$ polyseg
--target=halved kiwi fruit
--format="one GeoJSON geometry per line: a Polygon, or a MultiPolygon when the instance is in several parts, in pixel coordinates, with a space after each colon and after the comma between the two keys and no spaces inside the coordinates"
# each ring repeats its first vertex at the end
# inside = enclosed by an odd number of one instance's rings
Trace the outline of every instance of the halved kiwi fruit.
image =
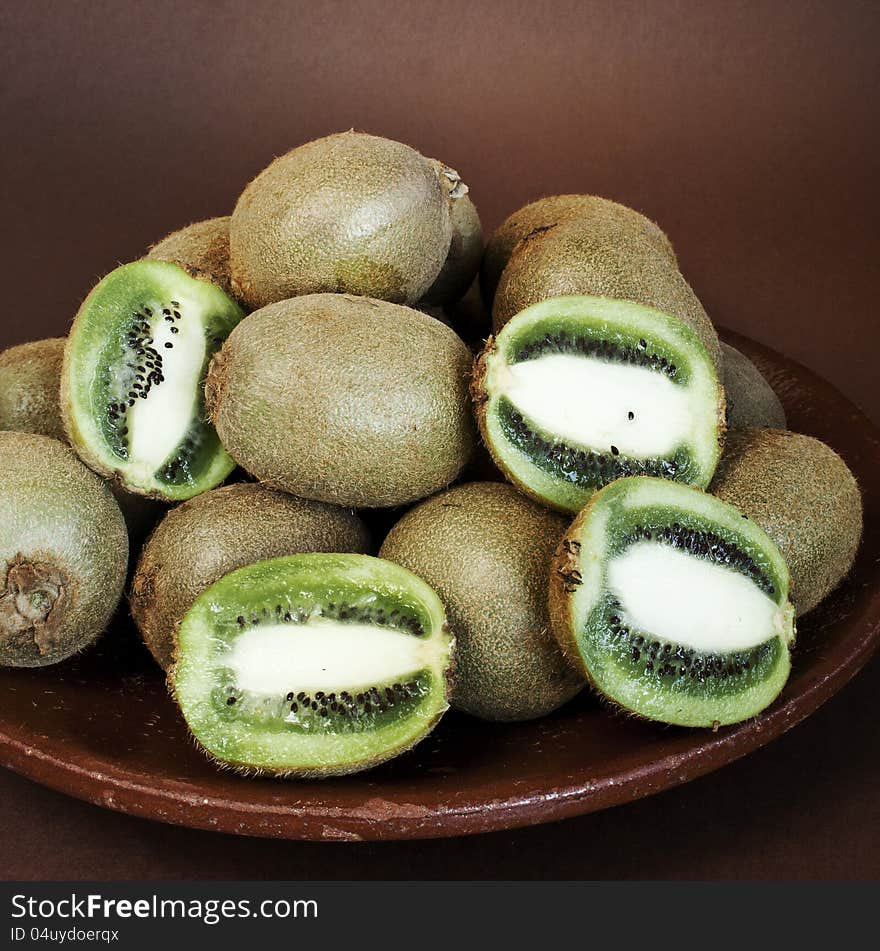
{"type": "Polygon", "coordinates": [[[781,554],[768,536],[738,510],[696,489],[652,477],[623,478],[603,489],[577,517],[556,551],[550,578],[550,611],[555,633],[564,650],[602,694],[618,706],[642,717],[675,725],[709,727],[738,722],[756,715],[773,701],[786,683],[790,670],[790,647],[794,639],[794,610],[788,599],[789,573],[781,554]]]}
{"type": "Polygon", "coordinates": [[[180,624],[175,663],[168,678],[193,736],[211,757],[240,771],[306,777],[340,775],[366,769],[411,748],[430,731],[447,708],[447,682],[452,644],[443,607],[433,590],[403,567],[364,555],[305,554],[264,561],[230,573],[201,594],[180,624]]]}
{"type": "Polygon", "coordinates": [[[244,315],[241,307],[212,283],[195,279],[173,263],[144,260],[119,267],[100,281],[81,306],[68,339],[62,372],[61,403],[67,434],[74,448],[89,466],[134,493],[171,500],[184,500],[222,482],[235,466],[205,417],[204,382],[210,358],[244,315]]]}
{"type": "Polygon", "coordinates": [[[581,509],[593,491],[614,480],[627,475],[654,475],[703,487],[709,483],[718,460],[724,410],[723,393],[706,347],[683,322],[653,309],[627,301],[575,296],[549,299],[525,309],[490,340],[477,361],[472,390],[483,437],[497,465],[526,493],[553,507],[574,512],[581,509]]]}

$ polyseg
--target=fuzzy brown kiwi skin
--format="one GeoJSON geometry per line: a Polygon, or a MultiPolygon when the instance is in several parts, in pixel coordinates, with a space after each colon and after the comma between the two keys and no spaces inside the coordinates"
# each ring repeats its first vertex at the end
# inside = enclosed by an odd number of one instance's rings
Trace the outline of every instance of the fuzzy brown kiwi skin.
{"type": "Polygon", "coordinates": [[[852,568],[861,540],[863,525],[863,505],[858,483],[842,458],[828,446],[815,438],[778,429],[746,427],[729,431],[724,451],[709,491],[742,511],[768,534],[778,547],[790,570],[791,582],[790,599],[799,617],[812,610],[840,584],[852,568]]]}
{"type": "Polygon", "coordinates": [[[0,530],[0,666],[37,667],[58,663],[86,648],[104,632],[121,599],[128,557],[128,539],[122,513],[102,479],[86,468],[65,444],[45,436],[16,432],[0,432],[0,509],[5,513],[0,530]]]}
{"type": "Polygon", "coordinates": [[[228,485],[202,494],[172,509],[153,532],[142,551],[129,594],[131,613],[147,647],[158,664],[167,670],[172,661],[176,628],[190,606],[207,587],[229,572],[261,560],[285,555],[314,552],[342,552],[367,553],[370,547],[369,532],[355,513],[321,503],[298,499],[255,483],[228,485]]]}
{"type": "Polygon", "coordinates": [[[537,200],[512,213],[496,230],[487,243],[480,270],[480,284],[486,307],[491,309],[497,286],[517,244],[532,233],[546,231],[561,223],[574,219],[580,220],[585,228],[615,222],[620,229],[640,232],[677,267],[677,262],[674,250],[668,237],[657,224],[629,207],[598,196],[580,194],[551,195],[537,200]]]}
{"type": "Polygon", "coordinates": [[[728,424],[731,428],[754,427],[785,429],[787,425],[785,411],[777,395],[752,361],[734,347],[722,342],[722,379],[727,399],[727,414],[728,424]]]}
{"type": "Polygon", "coordinates": [[[353,295],[317,294],[281,301],[250,314],[232,333],[210,365],[206,386],[207,410],[229,454],[244,468],[265,484],[301,497],[358,508],[391,508],[405,505],[439,491],[458,477],[472,455],[476,434],[466,392],[472,356],[455,333],[431,317],[407,307],[353,295]],[[407,353],[416,350],[420,372],[415,376],[407,353]]]}
{"type": "Polygon", "coordinates": [[[66,338],[52,338],[20,344],[0,353],[0,430],[35,433],[63,441],[66,439],[58,398],[66,338]]]}
{"type": "Polygon", "coordinates": [[[444,167],[399,142],[350,130],[304,144],[277,158],[246,187],[236,204],[230,225],[230,256],[234,295],[254,309],[295,296],[330,292],[355,294],[409,305],[419,301],[440,273],[452,241],[451,203],[456,197],[455,182],[443,173],[444,167]],[[345,227],[350,216],[357,216],[357,229],[345,227]]]}
{"type": "Polygon", "coordinates": [[[478,212],[469,195],[465,193],[452,200],[450,211],[452,227],[452,237],[447,257],[439,274],[420,302],[429,306],[440,306],[453,304],[465,294],[478,272],[483,250],[483,232],[478,212]]]}
{"type": "Polygon", "coordinates": [[[402,565],[428,582],[443,599],[456,641],[456,666],[450,703],[457,709],[493,722],[519,722],[545,716],[575,696],[584,687],[583,681],[559,654],[548,630],[546,579],[550,553],[567,521],[530,501],[506,483],[471,482],[440,493],[409,512],[388,534],[379,556],[402,565]]]}
{"type": "Polygon", "coordinates": [[[229,215],[195,222],[168,235],[149,248],[146,258],[174,263],[195,278],[216,284],[229,296],[234,297],[231,279],[229,257],[229,215]]]}
{"type": "Polygon", "coordinates": [[[595,495],[574,519],[559,541],[551,559],[548,590],[548,606],[552,631],[563,653],[569,662],[594,689],[596,685],[578,649],[575,633],[575,624],[571,610],[572,602],[571,595],[582,583],[580,571],[579,555],[581,547],[580,536],[583,525],[590,518],[595,502],[595,495]]]}
{"type": "Polygon", "coordinates": [[[703,342],[715,367],[720,368],[722,360],[719,339],[706,312],[693,290],[671,260],[640,234],[598,228],[584,229],[577,220],[571,220],[547,230],[528,236],[517,245],[501,277],[493,303],[493,329],[496,334],[510,319],[530,305],[554,296],[583,294],[630,301],[655,308],[684,322],[703,342]]]}

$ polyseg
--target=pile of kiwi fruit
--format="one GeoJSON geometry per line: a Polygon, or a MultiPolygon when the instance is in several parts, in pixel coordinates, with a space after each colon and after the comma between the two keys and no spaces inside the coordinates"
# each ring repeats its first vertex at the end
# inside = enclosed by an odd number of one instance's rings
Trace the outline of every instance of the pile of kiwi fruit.
{"type": "Polygon", "coordinates": [[[630,207],[593,195],[546,196],[514,212],[485,243],[478,211],[458,171],[399,142],[350,130],[301,145],[275,160],[245,187],[231,214],[185,226],[103,277],[85,298],[66,337],[21,344],[0,355],[0,664],[9,667],[60,665],[104,636],[123,599],[198,746],[218,764],[246,774],[312,778],[357,772],[404,753],[426,736],[449,707],[487,721],[522,721],[550,715],[587,688],[612,710],[682,728],[716,728],[755,716],[778,698],[790,673],[797,617],[814,609],[849,573],[861,539],[862,503],[856,480],[841,457],[818,439],[787,431],[784,407],[754,364],[720,339],[660,226],[630,207]]]}

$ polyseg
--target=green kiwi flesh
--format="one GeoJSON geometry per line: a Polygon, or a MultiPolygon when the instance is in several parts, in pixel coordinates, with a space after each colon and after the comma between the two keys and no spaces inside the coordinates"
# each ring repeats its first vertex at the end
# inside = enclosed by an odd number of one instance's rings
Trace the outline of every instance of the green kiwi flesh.
{"type": "Polygon", "coordinates": [[[777,395],[752,361],[734,347],[722,342],[722,381],[725,392],[727,408],[727,425],[733,429],[750,426],[783,429],[787,427],[785,411],[777,395]]]}
{"type": "Polygon", "coordinates": [[[211,757],[240,771],[304,777],[339,775],[363,770],[398,755],[424,738],[447,709],[447,681],[452,645],[442,604],[430,587],[402,567],[365,555],[305,554],[265,561],[231,572],[200,595],[180,624],[175,662],[170,672],[170,683],[193,736],[211,757]]]}
{"type": "Polygon", "coordinates": [[[729,431],[724,451],[710,489],[718,497],[741,509],[775,541],[787,562],[791,575],[791,599],[799,616],[813,609],[839,585],[852,566],[860,544],[863,527],[863,504],[857,481],[843,459],[826,444],[810,436],[776,429],[746,427],[729,431]]]}
{"type": "Polygon", "coordinates": [[[65,342],[65,338],[52,338],[19,344],[0,353],[0,431],[14,431],[35,433],[61,440],[66,439],[58,399],[65,342]]]}
{"type": "Polygon", "coordinates": [[[585,682],[564,657],[550,631],[547,583],[551,554],[566,528],[566,519],[526,498],[507,483],[473,482],[442,492],[408,512],[389,532],[379,555],[410,569],[434,587],[446,607],[456,643],[456,668],[451,702],[454,707],[481,718],[496,721],[521,721],[547,715],[577,694],[585,682]]]}
{"type": "Polygon", "coordinates": [[[653,475],[703,487],[709,483],[718,460],[724,408],[723,393],[705,345],[683,322],[655,310],[626,301],[572,296],[545,300],[522,311],[489,341],[476,363],[472,390],[482,436],[496,463],[519,488],[543,503],[567,511],[578,512],[597,488],[627,475],[653,475]]]}
{"type": "Polygon", "coordinates": [[[143,260],[114,269],[93,289],[79,310],[68,339],[62,372],[61,403],[68,439],[86,463],[106,477],[115,479],[129,492],[174,501],[189,498],[222,482],[235,467],[205,415],[203,384],[209,360],[244,314],[239,305],[211,283],[194,279],[181,268],[166,262],[143,260]]]}
{"type": "Polygon", "coordinates": [[[794,610],[788,600],[789,579],[786,564],[770,537],[736,509],[699,490],[660,479],[635,477],[619,480],[596,494],[575,520],[556,551],[550,579],[550,609],[554,631],[564,649],[602,695],[621,708],[644,718],[681,726],[712,727],[742,721],[758,714],[778,696],[790,673],[790,647],[794,639],[794,610]]]}
{"type": "Polygon", "coordinates": [[[202,591],[228,573],[252,563],[286,555],[311,552],[368,552],[370,544],[369,533],[360,518],[349,510],[297,498],[255,483],[243,483],[221,487],[204,493],[170,510],[152,534],[142,552],[132,581],[129,597],[132,615],[145,642],[158,663],[165,669],[172,663],[175,630],[184,614],[202,591]]]}
{"type": "Polygon", "coordinates": [[[18,432],[0,432],[0,593],[0,666],[39,667],[57,663],[84,649],[102,634],[121,600],[128,557],[128,538],[122,514],[105,482],[81,463],[67,446],[50,437],[18,432]]]}

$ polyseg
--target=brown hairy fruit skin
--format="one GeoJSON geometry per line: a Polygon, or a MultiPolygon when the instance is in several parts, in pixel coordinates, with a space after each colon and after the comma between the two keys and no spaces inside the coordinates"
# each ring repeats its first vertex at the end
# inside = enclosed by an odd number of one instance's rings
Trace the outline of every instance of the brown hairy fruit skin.
{"type": "Polygon", "coordinates": [[[236,204],[230,226],[231,271],[235,295],[254,308],[299,295],[326,292],[352,293],[407,304],[419,301],[440,273],[452,240],[451,205],[461,188],[435,164],[404,144],[351,130],[306,143],[275,160],[248,185],[236,204]]]}
{"type": "Polygon", "coordinates": [[[487,243],[480,271],[481,288],[486,306],[490,308],[502,274],[517,244],[532,233],[550,230],[558,224],[572,220],[579,220],[583,229],[599,228],[604,231],[614,228],[623,233],[635,233],[641,235],[677,267],[677,260],[669,238],[655,222],[629,207],[598,196],[579,194],[546,196],[525,206],[511,214],[494,232],[487,243]]]}
{"type": "Polygon", "coordinates": [[[61,440],[66,440],[59,402],[60,382],[65,343],[65,338],[52,338],[20,344],[0,353],[0,430],[34,433],[61,440]]]}
{"type": "Polygon", "coordinates": [[[146,257],[175,264],[182,268],[194,278],[214,283],[230,296],[234,296],[232,288],[229,259],[229,215],[195,222],[168,235],[150,248],[146,257]]]}
{"type": "Polygon", "coordinates": [[[175,630],[182,618],[203,590],[231,571],[265,559],[310,552],[338,552],[367,553],[370,545],[369,533],[360,519],[352,512],[321,503],[299,499],[252,482],[227,486],[206,492],[171,510],[154,531],[140,556],[129,596],[132,615],[147,646],[160,666],[167,670],[173,659],[175,630]]]}
{"type": "Polygon", "coordinates": [[[552,712],[579,692],[585,683],[564,659],[551,632],[547,604],[550,557],[566,526],[566,520],[523,497],[511,485],[483,482],[459,486],[428,500],[409,513],[390,531],[379,555],[404,566],[430,583],[445,604],[456,643],[456,668],[451,702],[454,707],[489,721],[518,721],[532,719],[552,712]]]}
{"type": "Polygon", "coordinates": [[[799,617],[811,610],[839,585],[852,566],[860,543],[863,523],[862,499],[856,480],[842,458],[825,444],[809,436],[776,429],[743,428],[729,431],[723,455],[710,488],[714,495],[739,508],[771,537],[787,562],[791,575],[791,600],[799,617]]]}
{"type": "Polygon", "coordinates": [[[466,293],[478,272],[483,251],[483,232],[478,212],[469,196],[465,194],[453,200],[451,206],[452,237],[447,256],[439,275],[423,297],[421,302],[430,305],[447,305],[455,303],[466,293]]]}
{"type": "Polygon", "coordinates": [[[67,446],[50,437],[16,432],[0,432],[0,591],[0,666],[37,667],[58,663],[85,648],[102,634],[121,600],[128,556],[128,539],[122,514],[103,480],[84,466],[67,446]]]}
{"type": "Polygon", "coordinates": [[[751,360],[733,347],[722,342],[722,378],[727,404],[727,422],[730,427],[757,427],[783,429],[787,426],[786,415],[779,398],[751,360]]]}
{"type": "Polygon", "coordinates": [[[532,235],[520,242],[502,276],[495,296],[493,308],[493,328],[496,333],[515,315],[530,305],[551,297],[566,295],[589,295],[631,301],[652,307],[680,320],[689,326],[705,344],[716,367],[721,365],[721,353],[718,337],[702,305],[674,263],[641,235],[597,228],[586,230],[575,220],[532,235]]]}
{"type": "Polygon", "coordinates": [[[467,464],[475,443],[475,429],[468,398],[471,355],[464,343],[444,324],[418,311],[381,301],[343,295],[312,295],[279,302],[250,314],[229,337],[209,369],[206,389],[208,410],[224,446],[237,463],[261,481],[304,498],[355,507],[395,507],[423,498],[450,484],[467,464]]]}

